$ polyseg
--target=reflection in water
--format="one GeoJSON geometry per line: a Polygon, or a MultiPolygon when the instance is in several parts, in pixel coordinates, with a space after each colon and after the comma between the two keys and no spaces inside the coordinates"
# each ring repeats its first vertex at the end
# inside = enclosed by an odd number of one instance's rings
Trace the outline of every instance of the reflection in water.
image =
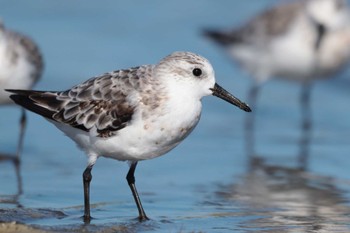
{"type": "MultiPolygon", "coordinates": [[[[19,226],[25,229],[21,232],[43,233],[41,232],[103,232],[107,233],[122,232],[154,232],[159,227],[159,223],[152,220],[140,223],[137,218],[131,219],[108,219],[105,223],[103,219],[95,219],[89,224],[81,224],[81,220],[80,207],[73,211],[66,208],[65,212],[58,210],[39,208],[22,208],[0,209],[0,223],[3,223],[24,224],[19,226]],[[39,225],[36,223],[45,223],[39,225]],[[68,214],[64,213],[69,212],[68,214]]],[[[0,232],[3,232],[3,225],[0,224],[0,232]]],[[[17,231],[5,231],[8,232],[19,232],[17,231]]]]}
{"type": "Polygon", "coordinates": [[[14,195],[15,199],[18,199],[19,195],[22,194],[22,179],[20,171],[20,167],[21,159],[20,157],[22,153],[23,147],[24,134],[25,132],[27,119],[26,121],[26,114],[24,109],[21,109],[22,114],[21,115],[19,123],[20,127],[19,137],[17,147],[16,155],[4,153],[0,153],[0,162],[4,162],[11,161],[14,166],[16,175],[17,183],[17,194],[14,195]]]}
{"type": "Polygon", "coordinates": [[[349,225],[349,219],[350,209],[347,205],[348,201],[343,197],[344,193],[341,189],[337,188],[333,179],[329,177],[318,176],[299,169],[267,165],[263,160],[257,158],[250,161],[249,171],[237,184],[233,184],[221,187],[216,196],[220,202],[242,202],[246,208],[243,212],[250,217],[242,223],[242,227],[251,230],[257,229],[272,232],[328,232],[341,231],[346,232],[350,230],[349,225]]]}
{"type": "MultiPolygon", "coordinates": [[[[0,162],[5,162],[10,161],[14,166],[16,175],[17,183],[17,193],[13,196],[20,196],[18,195],[22,194],[22,178],[20,172],[20,160],[19,156],[12,155],[8,154],[1,153],[0,156],[0,162]]],[[[0,191],[1,193],[1,188],[0,191]]]]}
{"type": "MultiPolygon", "coordinates": [[[[298,165],[300,169],[304,170],[308,169],[307,168],[309,157],[309,152],[310,142],[312,134],[312,119],[311,114],[310,99],[311,85],[307,84],[303,84],[300,97],[301,115],[302,113],[301,126],[301,133],[299,143],[300,151],[298,157],[298,165]]],[[[253,111],[251,114],[247,114],[245,124],[245,135],[246,151],[249,159],[254,160],[256,153],[255,148],[256,142],[254,134],[255,125],[255,114],[253,111]]],[[[255,85],[251,89],[249,93],[249,103],[251,103],[252,109],[255,109],[257,96],[259,91],[259,86],[255,85]]]]}

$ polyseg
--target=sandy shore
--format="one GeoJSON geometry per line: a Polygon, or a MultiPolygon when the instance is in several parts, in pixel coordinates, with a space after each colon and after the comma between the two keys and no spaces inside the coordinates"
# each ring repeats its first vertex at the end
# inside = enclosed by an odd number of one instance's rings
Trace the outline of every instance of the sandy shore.
{"type": "Polygon", "coordinates": [[[12,223],[0,223],[0,232],[3,233],[20,233],[18,232],[25,233],[48,233],[47,231],[43,231],[43,230],[36,229],[32,227],[21,224],[14,222],[10,222],[12,223]]]}

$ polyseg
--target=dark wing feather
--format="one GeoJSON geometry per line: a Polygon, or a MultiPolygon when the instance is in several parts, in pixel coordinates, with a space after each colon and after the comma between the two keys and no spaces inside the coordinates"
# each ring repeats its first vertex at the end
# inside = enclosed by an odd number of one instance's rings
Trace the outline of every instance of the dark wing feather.
{"type": "Polygon", "coordinates": [[[115,132],[127,126],[132,117],[135,107],[131,105],[126,97],[135,89],[134,85],[138,86],[139,79],[135,75],[135,69],[115,71],[114,73],[108,73],[98,77],[89,80],[66,91],[62,92],[28,91],[30,90],[6,90],[15,94],[9,97],[20,105],[27,109],[54,121],[66,124],[85,131],[89,131],[95,127],[97,135],[101,137],[108,137],[114,135],[115,132]]]}
{"type": "Polygon", "coordinates": [[[52,115],[56,112],[52,110],[41,106],[34,100],[37,99],[42,100],[42,103],[50,103],[50,105],[57,105],[59,104],[56,99],[56,95],[54,94],[42,91],[20,90],[16,90],[8,89],[9,92],[14,93],[10,97],[15,103],[27,109],[40,115],[46,117],[44,118],[52,119],[52,115]]]}

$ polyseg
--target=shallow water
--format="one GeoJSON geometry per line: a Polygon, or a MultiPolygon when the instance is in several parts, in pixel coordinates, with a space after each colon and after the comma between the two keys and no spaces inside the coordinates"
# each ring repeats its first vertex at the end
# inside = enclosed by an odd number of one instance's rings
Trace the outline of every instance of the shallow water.
{"type": "MultiPolygon", "coordinates": [[[[86,157],[74,144],[52,125],[40,117],[30,113],[21,167],[23,193],[17,196],[17,182],[14,168],[10,161],[0,162],[0,222],[17,222],[43,230],[73,232],[233,232],[340,232],[349,231],[350,165],[350,107],[348,103],[350,86],[349,71],[344,71],[335,79],[319,82],[314,86],[312,94],[313,129],[307,170],[299,170],[297,160],[299,154],[300,128],[300,115],[298,101],[299,85],[274,81],[265,86],[257,109],[256,150],[257,158],[249,160],[246,154],[243,127],[245,113],[213,97],[203,99],[203,112],[201,121],[194,132],[181,144],[165,156],[154,160],[140,162],[135,175],[138,189],[145,209],[151,220],[140,224],[136,219],[137,210],[125,179],[128,168],[127,164],[103,158],[99,159],[92,173],[91,196],[93,220],[90,225],[84,225],[81,218],[83,211],[82,173],[86,164],[86,157]]],[[[189,50],[205,56],[211,61],[215,69],[218,82],[244,101],[250,82],[245,73],[230,62],[221,50],[201,36],[200,28],[209,27],[226,27],[243,22],[255,13],[278,1],[273,0],[259,1],[186,1],[154,1],[150,3],[127,1],[69,1],[24,0],[20,1],[0,1],[0,14],[7,26],[23,32],[35,39],[42,49],[46,64],[44,76],[35,89],[63,90],[102,72],[148,63],[154,63],[171,52],[178,50],[189,50]]],[[[2,106],[0,118],[0,145],[2,153],[12,154],[15,150],[18,131],[19,109],[2,106]]]]}

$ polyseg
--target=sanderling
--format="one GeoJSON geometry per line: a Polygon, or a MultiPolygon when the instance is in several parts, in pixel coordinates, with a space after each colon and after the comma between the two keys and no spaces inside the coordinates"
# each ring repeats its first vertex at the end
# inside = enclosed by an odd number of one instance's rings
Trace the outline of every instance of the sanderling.
{"type": "Polygon", "coordinates": [[[201,98],[208,95],[214,95],[248,112],[250,108],[221,87],[215,83],[214,71],[209,61],[198,55],[188,52],[176,52],[162,59],[157,65],[145,65],[128,69],[113,71],[93,78],[68,90],[60,92],[20,90],[7,90],[15,94],[10,96],[17,104],[46,118],[73,140],[88,155],[88,165],[83,173],[84,195],[84,221],[90,222],[89,186],[92,178],[91,171],[98,157],[102,156],[122,161],[129,161],[130,167],[126,177],[138,209],[140,221],[148,219],[144,211],[135,186],[134,174],[138,161],[155,158],[164,154],[174,148],[192,131],[199,121],[201,110],[201,98]]]}
{"type": "MultiPolygon", "coordinates": [[[[310,84],[313,80],[327,77],[339,70],[348,62],[350,55],[350,49],[349,8],[344,0],[305,0],[279,5],[260,14],[238,29],[224,31],[212,30],[205,30],[205,35],[223,47],[233,59],[253,76],[255,80],[249,92],[248,102],[254,109],[259,87],[266,81],[272,78],[288,79],[300,82],[303,86],[301,98],[303,119],[302,128],[308,130],[311,126],[309,105],[310,84]]],[[[247,115],[246,130],[249,135],[253,130],[253,114],[247,115]]],[[[249,143],[247,150],[252,152],[253,144],[249,143]]],[[[248,138],[252,138],[251,134],[248,138]]]]}
{"type": "MultiPolygon", "coordinates": [[[[9,97],[9,93],[4,90],[8,88],[23,89],[31,89],[34,84],[40,79],[43,68],[43,60],[40,51],[34,42],[26,36],[8,29],[0,21],[0,87],[0,105],[4,105],[13,104],[9,97]]],[[[8,158],[14,159],[18,171],[19,159],[22,149],[24,132],[26,124],[26,115],[24,110],[22,107],[22,114],[20,120],[20,129],[17,150],[15,158],[8,156],[8,158]]]]}

